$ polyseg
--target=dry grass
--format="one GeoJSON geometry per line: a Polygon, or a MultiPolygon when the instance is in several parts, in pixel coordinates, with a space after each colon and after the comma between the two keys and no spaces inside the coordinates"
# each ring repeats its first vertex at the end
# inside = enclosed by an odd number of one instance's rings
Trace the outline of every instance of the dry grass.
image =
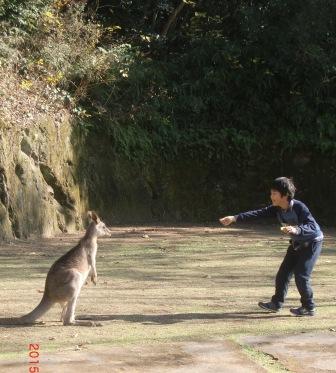
{"type": "Polygon", "coordinates": [[[13,127],[19,129],[32,127],[37,123],[42,121],[47,117],[53,117],[56,126],[60,125],[69,114],[64,107],[63,100],[58,93],[56,88],[49,86],[44,82],[35,78],[28,80],[24,78],[15,72],[9,67],[0,67],[0,115],[4,128],[8,129],[13,127]]]}
{"type": "MultiPolygon", "coordinates": [[[[88,344],[95,345],[127,345],[164,344],[180,341],[204,341],[219,337],[235,338],[241,335],[287,333],[308,330],[326,330],[336,327],[335,296],[336,243],[334,230],[327,231],[323,254],[320,259],[313,277],[315,296],[318,306],[318,316],[311,318],[296,318],[289,315],[288,308],[299,304],[299,297],[293,283],[284,312],[278,315],[264,313],[255,306],[259,300],[268,300],[273,293],[274,276],[286,250],[286,240],[275,227],[268,228],[246,226],[241,229],[235,228],[193,227],[178,228],[156,227],[121,227],[113,229],[113,238],[101,238],[97,260],[98,284],[84,287],[77,306],[77,316],[85,315],[101,321],[103,327],[92,328],[82,327],[63,327],[59,321],[60,308],[56,306],[45,316],[46,325],[31,327],[1,327],[0,358],[7,358],[27,349],[27,343],[40,343],[45,350],[64,350],[88,344]]],[[[0,291],[1,295],[0,317],[18,316],[31,310],[40,300],[46,274],[53,261],[75,244],[80,236],[68,235],[41,241],[17,242],[1,247],[0,291]]]]}

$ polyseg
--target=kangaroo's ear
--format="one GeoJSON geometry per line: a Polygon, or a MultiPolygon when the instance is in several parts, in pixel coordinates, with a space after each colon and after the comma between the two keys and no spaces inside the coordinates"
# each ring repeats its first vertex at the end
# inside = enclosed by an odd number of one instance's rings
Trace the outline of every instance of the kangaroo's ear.
{"type": "Polygon", "coordinates": [[[100,221],[100,220],[97,214],[93,211],[89,211],[88,214],[89,218],[91,218],[97,225],[100,221]]]}

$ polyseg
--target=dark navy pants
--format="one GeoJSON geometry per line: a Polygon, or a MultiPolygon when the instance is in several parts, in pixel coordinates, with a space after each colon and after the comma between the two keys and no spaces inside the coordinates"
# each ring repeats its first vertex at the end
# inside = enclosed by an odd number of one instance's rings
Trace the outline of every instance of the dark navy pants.
{"type": "Polygon", "coordinates": [[[276,288],[274,296],[272,297],[272,301],[276,306],[280,307],[283,305],[288,289],[289,283],[294,273],[297,288],[301,296],[301,300],[302,306],[308,309],[313,309],[315,306],[313,299],[313,291],[310,282],[311,275],[315,264],[321,252],[322,246],[322,241],[308,243],[307,247],[303,246],[296,249],[296,251],[292,245],[289,246],[285,257],[280,267],[276,276],[276,288]]]}

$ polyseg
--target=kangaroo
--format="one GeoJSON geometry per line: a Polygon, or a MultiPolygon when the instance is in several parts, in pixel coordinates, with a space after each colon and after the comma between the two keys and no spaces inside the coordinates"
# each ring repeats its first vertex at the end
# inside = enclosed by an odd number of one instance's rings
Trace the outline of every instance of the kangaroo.
{"type": "Polygon", "coordinates": [[[33,324],[51,308],[54,304],[59,303],[62,308],[61,320],[64,325],[83,325],[90,326],[95,325],[92,321],[75,320],[75,313],[76,303],[82,287],[89,275],[92,282],[96,285],[97,279],[96,263],[97,243],[97,237],[105,235],[110,235],[111,231],[106,226],[99,218],[95,212],[89,212],[89,216],[91,221],[83,238],[80,239],[79,243],[56,261],[51,267],[46,278],[44,294],[40,302],[34,310],[24,316],[14,319],[8,319],[14,321],[15,319],[15,324],[33,324]]]}

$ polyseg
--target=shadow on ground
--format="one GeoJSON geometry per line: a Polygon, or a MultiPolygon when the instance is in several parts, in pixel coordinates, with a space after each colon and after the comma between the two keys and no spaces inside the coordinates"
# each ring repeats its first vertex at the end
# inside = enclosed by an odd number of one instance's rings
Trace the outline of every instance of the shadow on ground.
{"type": "Polygon", "coordinates": [[[252,320],[257,319],[271,318],[288,317],[293,317],[290,315],[275,315],[262,312],[237,312],[233,313],[190,313],[172,314],[150,315],[139,314],[117,315],[103,315],[78,315],[76,319],[82,320],[105,321],[112,321],[114,320],[139,323],[161,324],[161,325],[178,323],[191,320],[224,320],[229,319],[244,320],[248,319],[252,320]]]}

